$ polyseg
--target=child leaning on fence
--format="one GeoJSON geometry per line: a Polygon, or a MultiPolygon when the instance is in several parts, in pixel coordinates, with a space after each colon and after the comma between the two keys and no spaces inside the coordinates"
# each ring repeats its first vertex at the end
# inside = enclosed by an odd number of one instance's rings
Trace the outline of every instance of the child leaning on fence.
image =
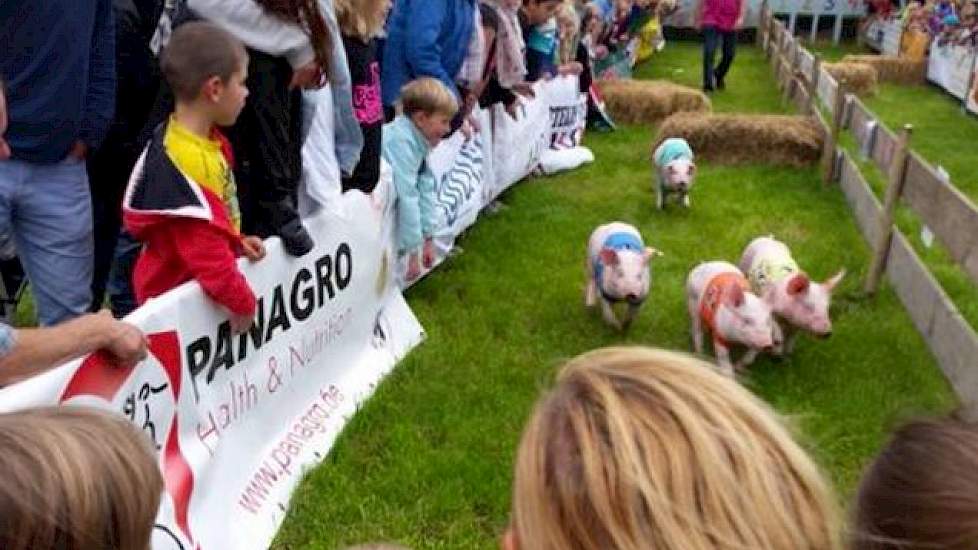
{"type": "Polygon", "coordinates": [[[196,280],[208,296],[230,311],[233,331],[242,332],[251,325],[256,309],[256,298],[243,274],[237,269],[236,256],[242,254],[256,262],[265,254],[261,238],[240,235],[240,219],[229,144],[216,127],[233,125],[244,105],[248,92],[244,84],[247,73],[248,57],[243,45],[231,35],[210,23],[194,22],[183,25],[175,31],[161,58],[162,70],[174,93],[176,105],[173,115],[156,130],[135,168],[124,198],[123,208],[125,228],[144,245],[136,264],[133,279],[137,301],[141,304],[190,280],[196,280]]]}
{"type": "Polygon", "coordinates": [[[398,254],[409,254],[406,281],[414,280],[420,275],[422,261],[425,268],[430,268],[434,261],[434,249],[431,237],[434,227],[434,204],[435,184],[434,177],[425,160],[431,148],[435,147],[449,131],[451,121],[458,110],[458,104],[452,92],[438,80],[426,77],[415,80],[402,88],[400,98],[401,113],[383,129],[382,156],[392,168],[396,196],[398,254]]]}

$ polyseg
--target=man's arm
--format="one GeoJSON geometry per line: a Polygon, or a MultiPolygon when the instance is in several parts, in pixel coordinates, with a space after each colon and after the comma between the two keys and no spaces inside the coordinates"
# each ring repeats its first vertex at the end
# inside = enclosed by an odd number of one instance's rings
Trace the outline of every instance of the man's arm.
{"type": "Polygon", "coordinates": [[[276,57],[286,57],[294,70],[303,67],[314,61],[315,55],[310,39],[300,27],[269,14],[258,4],[252,0],[188,0],[188,7],[198,15],[231,33],[249,47],[276,57]]]}
{"type": "Polygon", "coordinates": [[[116,84],[114,17],[110,0],[97,0],[95,25],[92,38],[89,68],[89,77],[85,107],[79,139],[90,150],[98,149],[105,137],[114,116],[116,84]]]}
{"type": "Polygon", "coordinates": [[[0,386],[4,386],[42,373],[71,360],[101,350],[106,351],[120,366],[129,367],[146,357],[146,341],[141,331],[132,325],[115,320],[107,310],[97,314],[88,314],[53,327],[30,329],[15,329],[0,324],[0,349],[9,348],[5,354],[0,355],[0,386]]]}

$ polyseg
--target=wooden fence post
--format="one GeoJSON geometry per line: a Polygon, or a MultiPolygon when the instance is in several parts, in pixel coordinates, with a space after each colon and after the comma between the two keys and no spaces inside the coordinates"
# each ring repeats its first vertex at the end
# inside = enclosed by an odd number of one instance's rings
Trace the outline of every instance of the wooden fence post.
{"type": "Polygon", "coordinates": [[[768,0],[763,0],[761,5],[759,14],[759,18],[756,37],[755,36],[757,46],[762,47],[765,43],[763,37],[766,29],[765,24],[765,14],[767,6],[768,0]]]}
{"type": "Polygon", "coordinates": [[[819,55],[813,55],[813,74],[809,75],[805,75],[803,71],[798,71],[801,72],[803,84],[808,94],[808,101],[805,107],[804,115],[809,116],[815,116],[818,110],[817,96],[818,90],[818,78],[821,62],[819,55]]]}
{"type": "Polygon", "coordinates": [[[831,126],[829,135],[825,138],[822,161],[823,175],[823,182],[827,185],[831,183],[833,179],[835,162],[835,156],[838,139],[841,130],[845,107],[846,87],[846,81],[841,78],[838,82],[838,87],[832,108],[831,115],[831,126]]]}
{"type": "Polygon", "coordinates": [[[794,45],[792,51],[789,51],[787,57],[789,65],[788,76],[783,95],[783,102],[790,103],[794,94],[796,83],[796,73],[796,69],[799,65],[799,61],[802,48],[800,44],[800,38],[795,38],[794,45]]]}
{"type": "Polygon", "coordinates": [[[878,237],[873,250],[873,258],[867,276],[864,289],[867,294],[873,295],[877,292],[888,257],[893,228],[893,216],[904,186],[909,153],[909,143],[912,131],[912,125],[906,124],[898,137],[897,147],[889,171],[889,180],[886,192],[884,206],[879,223],[878,237]]]}

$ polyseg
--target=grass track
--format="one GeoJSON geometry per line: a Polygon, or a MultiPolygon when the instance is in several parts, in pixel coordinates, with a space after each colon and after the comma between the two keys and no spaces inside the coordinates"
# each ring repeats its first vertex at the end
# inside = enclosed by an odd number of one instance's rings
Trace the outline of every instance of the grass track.
{"type": "MultiPolygon", "coordinates": [[[[874,302],[863,299],[857,289],[869,255],[839,190],[821,186],[816,169],[702,166],[690,211],[671,210],[661,214],[652,210],[648,160],[652,128],[625,128],[612,134],[587,136],[598,162],[566,175],[521,183],[503,197],[509,208],[482,220],[461,242],[466,252],[412,290],[407,297],[427,330],[430,339],[404,361],[352,421],[322,466],[310,473],[296,495],[274,548],[335,548],[366,541],[391,540],[416,548],[493,549],[508,519],[512,456],[531,406],[562,360],[595,347],[625,342],[688,350],[689,335],[682,288],[686,272],[699,261],[720,258],[735,260],[750,237],[771,232],[789,242],[802,266],[821,279],[845,265],[850,271],[834,304],[835,337],[821,343],[802,337],[793,358],[781,363],[761,360],[745,382],[780,411],[796,419],[804,440],[838,485],[841,498],[847,498],[865,460],[876,452],[893,421],[919,412],[948,410],[955,403],[945,382],[891,289],[885,288],[874,302]],[[594,225],[616,219],[636,224],[649,242],[667,254],[653,265],[653,293],[628,337],[623,338],[604,327],[596,313],[582,308],[584,244],[594,225]]],[[[715,110],[730,112],[782,112],[768,66],[756,49],[743,46],[728,81],[729,91],[714,98],[715,110]]],[[[699,50],[695,44],[671,42],[666,51],[637,73],[639,77],[670,78],[693,86],[699,82],[699,50]]]]}

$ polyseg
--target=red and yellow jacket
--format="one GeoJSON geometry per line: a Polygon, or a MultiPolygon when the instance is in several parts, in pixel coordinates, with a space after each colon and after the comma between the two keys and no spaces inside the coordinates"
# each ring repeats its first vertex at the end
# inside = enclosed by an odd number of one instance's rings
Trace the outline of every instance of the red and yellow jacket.
{"type": "MultiPolygon", "coordinates": [[[[137,301],[140,305],[190,280],[196,280],[208,296],[235,314],[252,315],[256,309],[256,298],[243,274],[237,269],[236,258],[242,251],[240,234],[233,226],[222,199],[182,171],[169,156],[164,146],[166,127],[165,123],[157,129],[136,165],[125,195],[123,205],[123,220],[127,231],[144,244],[133,273],[133,280],[137,301]]],[[[221,149],[231,165],[230,148],[226,146],[221,149]]],[[[226,140],[216,132],[215,136],[226,145],[226,140]]]]}

